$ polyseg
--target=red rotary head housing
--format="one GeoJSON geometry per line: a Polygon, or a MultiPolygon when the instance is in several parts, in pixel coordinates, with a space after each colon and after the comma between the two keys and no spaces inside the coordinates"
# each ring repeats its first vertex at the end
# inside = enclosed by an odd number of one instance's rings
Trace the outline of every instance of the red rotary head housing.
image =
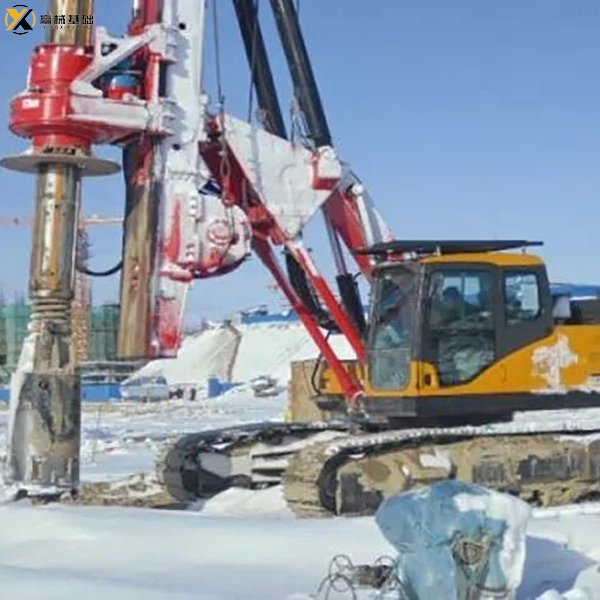
{"type": "Polygon", "coordinates": [[[28,89],[13,99],[10,128],[16,135],[32,139],[34,148],[39,149],[50,146],[76,148],[88,152],[97,135],[95,127],[91,124],[82,123],[70,118],[72,111],[70,86],[73,80],[85,70],[94,57],[82,47],[67,45],[41,45],[36,48],[31,62],[28,89]]]}

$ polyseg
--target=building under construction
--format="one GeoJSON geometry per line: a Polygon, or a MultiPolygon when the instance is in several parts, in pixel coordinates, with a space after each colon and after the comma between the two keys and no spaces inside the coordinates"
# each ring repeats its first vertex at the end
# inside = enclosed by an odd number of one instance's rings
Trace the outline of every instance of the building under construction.
{"type": "MultiPolygon", "coordinates": [[[[78,358],[78,362],[103,362],[116,360],[117,354],[118,325],[119,319],[119,304],[105,304],[96,307],[92,307],[81,315],[74,311],[73,318],[77,316],[78,322],[74,328],[78,358]]],[[[10,303],[0,303],[0,384],[6,384],[17,365],[24,340],[27,334],[31,308],[24,300],[20,299],[10,303]]]]}

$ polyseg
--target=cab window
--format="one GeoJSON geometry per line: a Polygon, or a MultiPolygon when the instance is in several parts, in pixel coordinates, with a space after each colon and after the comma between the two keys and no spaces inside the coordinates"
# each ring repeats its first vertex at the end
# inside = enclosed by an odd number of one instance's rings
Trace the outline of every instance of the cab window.
{"type": "Polygon", "coordinates": [[[442,270],[431,273],[428,288],[428,324],[426,336],[427,353],[437,370],[441,385],[455,385],[467,382],[475,377],[495,360],[495,332],[493,308],[493,276],[491,272],[483,270],[442,270]]]}
{"type": "Polygon", "coordinates": [[[506,320],[508,325],[514,325],[520,323],[534,321],[541,315],[541,308],[540,291],[538,277],[536,273],[517,272],[509,273],[504,276],[505,298],[505,310],[506,320]]]}

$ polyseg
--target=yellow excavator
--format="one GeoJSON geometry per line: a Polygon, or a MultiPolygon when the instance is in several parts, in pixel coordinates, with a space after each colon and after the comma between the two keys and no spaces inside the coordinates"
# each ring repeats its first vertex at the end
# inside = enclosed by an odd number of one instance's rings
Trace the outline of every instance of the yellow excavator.
{"type": "MultiPolygon", "coordinates": [[[[514,411],[589,406],[597,406],[600,390],[600,301],[595,298],[572,303],[568,297],[552,293],[544,263],[539,257],[523,253],[508,253],[502,251],[539,244],[525,241],[402,241],[381,244],[364,251],[382,258],[374,272],[370,325],[366,336],[368,360],[356,371],[364,390],[359,410],[373,418],[391,419],[413,417],[434,418],[508,416],[514,411]],[[390,256],[408,255],[415,258],[390,260],[390,256]]],[[[322,375],[321,393],[329,397],[342,394],[336,379],[327,369],[322,375]]]]}
{"type": "Polygon", "coordinates": [[[536,504],[553,505],[593,498],[600,490],[600,416],[530,416],[523,412],[600,406],[600,299],[592,297],[576,300],[552,290],[543,261],[525,250],[540,243],[521,240],[489,241],[434,241],[388,241],[360,252],[377,257],[366,337],[367,359],[343,364],[365,392],[350,404],[334,370],[323,360],[294,364],[290,389],[290,423],[258,425],[188,435],[168,450],[158,469],[171,494],[179,500],[215,493],[231,485],[263,486],[282,482],[289,506],[299,515],[371,514],[388,494],[453,477],[514,493],[536,504]],[[514,421],[515,410],[524,414],[514,421]]]}

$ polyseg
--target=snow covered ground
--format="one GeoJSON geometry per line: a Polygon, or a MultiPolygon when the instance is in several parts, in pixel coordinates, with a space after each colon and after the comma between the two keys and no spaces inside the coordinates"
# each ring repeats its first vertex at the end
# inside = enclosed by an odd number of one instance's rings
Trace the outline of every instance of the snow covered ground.
{"type": "MultiPolygon", "coordinates": [[[[371,563],[379,556],[392,551],[371,518],[316,520],[298,520],[288,513],[278,488],[257,492],[233,489],[188,511],[162,511],[146,509],[62,506],[33,507],[26,502],[0,504],[0,600],[60,600],[83,597],[87,600],[224,599],[298,600],[313,597],[333,555],[347,553],[354,561],[371,563]]],[[[286,398],[255,398],[242,388],[216,401],[176,402],[160,405],[139,405],[127,404],[85,408],[82,476],[85,481],[110,481],[135,472],[149,472],[164,441],[178,433],[248,421],[281,418],[286,398]]],[[[600,598],[600,505],[590,505],[536,511],[528,530],[526,573],[518,595],[518,600],[566,598],[573,600],[600,598]]],[[[4,447],[7,413],[0,413],[0,448],[4,447]]]]}
{"type": "MultiPolygon", "coordinates": [[[[279,487],[261,491],[230,490],[187,511],[162,511],[148,509],[86,506],[32,506],[26,501],[11,503],[0,483],[0,600],[69,600],[73,598],[89,600],[227,599],[294,600],[312,598],[334,555],[344,552],[356,562],[372,563],[380,555],[393,553],[372,518],[315,520],[297,520],[286,508],[279,487]]],[[[249,422],[281,419],[286,407],[285,393],[269,398],[255,398],[250,388],[242,386],[217,399],[149,404],[122,403],[85,406],[83,419],[82,478],[84,482],[115,482],[137,474],[152,474],[155,460],[167,442],[183,433],[249,422]]],[[[222,326],[187,339],[177,360],[157,361],[145,367],[145,374],[163,374],[173,383],[190,383],[202,386],[211,374],[225,380],[244,381],[267,374],[286,386],[290,361],[315,356],[317,351],[298,323],[230,326],[222,326]]],[[[536,511],[528,529],[526,573],[517,600],[565,598],[569,600],[600,599],[600,504],[536,511]]],[[[519,420],[557,423],[575,417],[572,412],[519,416],[519,420]]],[[[6,412],[0,407],[0,460],[4,455],[6,438],[6,412]]],[[[600,410],[577,413],[578,420],[600,420],[600,410]]],[[[349,351],[333,337],[332,342],[342,356],[349,351]]]]}
{"type": "MultiPolygon", "coordinates": [[[[0,594],[2,598],[60,600],[83,597],[87,600],[238,599],[274,600],[310,598],[316,590],[332,556],[342,551],[357,561],[373,562],[376,556],[392,552],[371,518],[301,521],[293,518],[208,516],[201,513],[152,511],[143,509],[79,508],[56,506],[36,509],[18,505],[0,507],[0,594]]],[[[578,536],[573,533],[600,526],[600,515],[566,515],[548,518],[541,515],[534,519],[527,547],[526,577],[517,598],[559,598],[562,591],[571,599],[595,598],[600,585],[596,564],[581,551],[582,539],[589,538],[589,531],[578,536]]]]}

